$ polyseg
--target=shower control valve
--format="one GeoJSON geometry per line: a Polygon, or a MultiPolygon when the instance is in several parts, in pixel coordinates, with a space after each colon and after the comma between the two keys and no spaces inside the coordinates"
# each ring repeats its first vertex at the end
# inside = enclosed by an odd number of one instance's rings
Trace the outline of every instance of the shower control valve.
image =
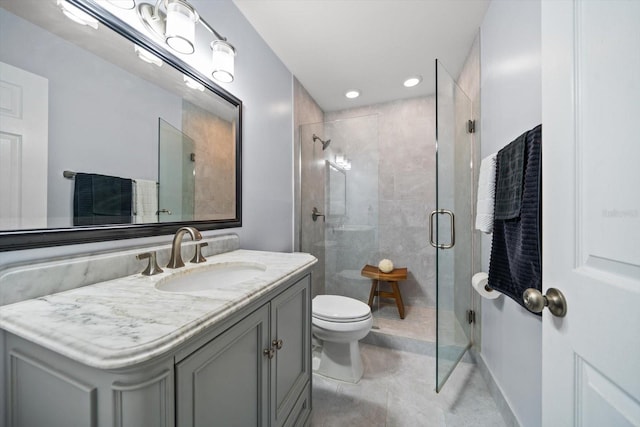
{"type": "Polygon", "coordinates": [[[317,221],[318,217],[322,217],[323,219],[323,223],[325,220],[325,215],[320,212],[317,208],[318,207],[313,207],[312,214],[312,219],[315,223],[317,221]]]}

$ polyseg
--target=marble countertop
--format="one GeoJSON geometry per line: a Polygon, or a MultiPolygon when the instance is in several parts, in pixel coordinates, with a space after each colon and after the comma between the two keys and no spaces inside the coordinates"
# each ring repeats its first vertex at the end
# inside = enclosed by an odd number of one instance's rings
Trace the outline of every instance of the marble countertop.
{"type": "Polygon", "coordinates": [[[163,273],[150,277],[139,274],[107,281],[0,307],[0,328],[84,364],[101,369],[116,369],[134,365],[161,355],[236,312],[314,264],[316,260],[313,256],[303,253],[284,253],[237,250],[210,257],[207,262],[174,270],[166,269],[163,273]],[[255,278],[232,286],[219,286],[214,290],[189,294],[158,291],[154,285],[172,274],[183,274],[188,269],[199,269],[213,264],[238,262],[260,263],[267,269],[255,278]]]}

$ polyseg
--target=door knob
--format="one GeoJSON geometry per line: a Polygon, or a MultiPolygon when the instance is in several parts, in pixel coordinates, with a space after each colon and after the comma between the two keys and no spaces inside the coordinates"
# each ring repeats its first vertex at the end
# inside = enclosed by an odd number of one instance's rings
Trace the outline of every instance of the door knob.
{"type": "Polygon", "coordinates": [[[567,302],[562,292],[555,288],[548,288],[546,296],[536,289],[531,288],[524,290],[523,298],[526,308],[535,313],[540,313],[546,305],[554,316],[561,317],[565,317],[567,310],[567,302]]]}
{"type": "Polygon", "coordinates": [[[274,340],[276,339],[272,340],[272,347],[275,347],[276,350],[279,350],[283,348],[283,340],[281,339],[274,340]]]}

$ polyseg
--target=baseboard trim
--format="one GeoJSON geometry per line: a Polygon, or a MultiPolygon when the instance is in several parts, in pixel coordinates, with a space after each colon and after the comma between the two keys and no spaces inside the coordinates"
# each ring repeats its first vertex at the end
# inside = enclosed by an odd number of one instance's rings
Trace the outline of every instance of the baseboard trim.
{"type": "Polygon", "coordinates": [[[481,375],[486,383],[490,393],[493,398],[500,413],[507,427],[521,427],[521,425],[504,396],[499,386],[495,381],[493,376],[488,366],[487,366],[481,353],[478,353],[473,347],[468,353],[474,361],[481,375]]]}

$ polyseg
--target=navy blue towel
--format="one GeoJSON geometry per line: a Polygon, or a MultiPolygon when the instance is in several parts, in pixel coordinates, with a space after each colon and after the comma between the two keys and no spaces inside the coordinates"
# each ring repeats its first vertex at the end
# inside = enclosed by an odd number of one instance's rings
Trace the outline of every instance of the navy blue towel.
{"type": "Polygon", "coordinates": [[[496,162],[501,166],[497,169],[494,214],[494,219],[512,219],[518,217],[520,214],[522,199],[524,173],[524,158],[527,132],[525,133],[498,152],[496,162]]]}
{"type": "MultiPolygon", "coordinates": [[[[493,235],[489,269],[488,286],[501,292],[524,306],[522,294],[528,288],[542,290],[541,245],[541,172],[541,156],[542,126],[541,124],[517,138],[524,140],[524,155],[522,185],[522,193],[519,216],[509,219],[494,219],[493,235]]],[[[497,187],[501,166],[499,152],[496,173],[496,194],[501,190],[497,187]]]]}
{"type": "Polygon", "coordinates": [[[94,174],[76,173],[75,179],[73,204],[74,210],[74,226],[132,223],[132,180],[123,178],[94,174]]]}

